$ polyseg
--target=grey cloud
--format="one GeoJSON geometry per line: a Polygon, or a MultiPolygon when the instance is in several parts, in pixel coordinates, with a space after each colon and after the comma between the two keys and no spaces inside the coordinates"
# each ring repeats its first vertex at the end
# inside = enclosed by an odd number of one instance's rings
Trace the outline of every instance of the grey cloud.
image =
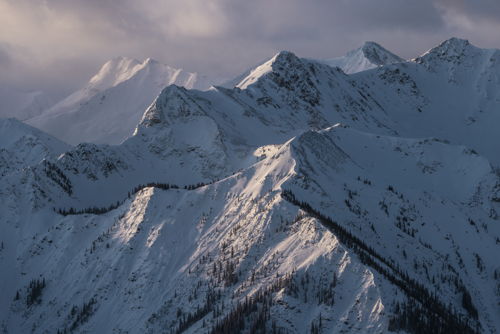
{"type": "Polygon", "coordinates": [[[215,76],[232,76],[283,48],[308,57],[329,57],[338,56],[368,40],[374,40],[403,57],[415,57],[450,36],[464,37],[492,47],[500,46],[495,28],[500,16],[500,3],[496,0],[427,0],[417,1],[395,0],[252,0],[149,0],[145,2],[133,0],[0,0],[0,10],[17,20],[0,19],[0,43],[18,46],[24,55],[3,52],[0,47],[0,63],[9,59],[22,65],[9,67],[24,80],[32,85],[49,80],[55,91],[58,86],[69,88],[79,86],[107,59],[120,55],[142,58],[152,57],[174,66],[215,76]],[[481,26],[461,25],[462,16],[473,22],[481,21],[481,26]],[[9,29],[17,32],[16,36],[1,32],[9,29]]]}
{"type": "Polygon", "coordinates": [[[497,0],[476,0],[472,1],[466,0],[440,0],[436,2],[444,9],[452,11],[468,17],[474,20],[488,20],[493,22],[500,23],[500,2],[497,0]]]}
{"type": "Polygon", "coordinates": [[[0,43],[0,67],[5,67],[12,63],[11,62],[12,60],[7,46],[0,43]]]}

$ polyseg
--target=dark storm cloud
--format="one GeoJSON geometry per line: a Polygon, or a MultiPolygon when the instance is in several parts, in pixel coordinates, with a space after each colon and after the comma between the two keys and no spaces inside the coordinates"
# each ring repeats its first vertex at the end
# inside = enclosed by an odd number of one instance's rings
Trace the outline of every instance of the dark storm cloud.
{"type": "Polygon", "coordinates": [[[0,45],[13,45],[19,53],[5,52],[0,46],[0,64],[10,60],[9,70],[16,73],[2,77],[16,77],[34,85],[49,80],[57,91],[58,86],[71,87],[81,84],[106,60],[118,55],[132,56],[140,59],[152,57],[174,66],[211,75],[231,76],[282,49],[287,49],[308,57],[331,57],[338,56],[368,40],[374,40],[404,57],[415,57],[450,36],[470,38],[473,43],[488,47],[500,47],[500,42],[497,31],[500,27],[500,3],[496,0],[425,0],[417,1],[395,0],[197,0],[42,0],[0,0],[0,45]]]}

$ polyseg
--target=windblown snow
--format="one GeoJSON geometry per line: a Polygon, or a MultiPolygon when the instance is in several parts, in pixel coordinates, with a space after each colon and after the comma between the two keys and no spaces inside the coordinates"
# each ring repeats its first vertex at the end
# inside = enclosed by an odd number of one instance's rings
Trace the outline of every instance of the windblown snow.
{"type": "Polygon", "coordinates": [[[208,89],[210,85],[208,79],[200,76],[196,73],[191,73],[162,64],[150,58],[142,61],[124,57],[120,57],[111,60],[104,64],[97,74],[93,76],[85,87],[75,92],[39,115],[28,119],[27,123],[53,135],[62,140],[74,145],[83,142],[118,144],[131,136],[145,109],[164,87],[173,84],[191,89],[208,89]]]}

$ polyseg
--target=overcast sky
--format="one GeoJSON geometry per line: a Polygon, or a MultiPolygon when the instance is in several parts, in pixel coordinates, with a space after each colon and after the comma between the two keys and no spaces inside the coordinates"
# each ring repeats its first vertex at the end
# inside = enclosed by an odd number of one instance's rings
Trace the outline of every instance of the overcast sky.
{"type": "Polygon", "coordinates": [[[375,41],[404,58],[413,58],[451,36],[466,38],[479,47],[500,48],[500,0],[265,0],[0,0],[0,84],[7,82],[24,88],[66,92],[83,84],[108,59],[121,55],[142,59],[151,57],[170,65],[212,76],[231,77],[282,50],[290,50],[303,57],[327,58],[339,56],[369,40],[375,41]]]}

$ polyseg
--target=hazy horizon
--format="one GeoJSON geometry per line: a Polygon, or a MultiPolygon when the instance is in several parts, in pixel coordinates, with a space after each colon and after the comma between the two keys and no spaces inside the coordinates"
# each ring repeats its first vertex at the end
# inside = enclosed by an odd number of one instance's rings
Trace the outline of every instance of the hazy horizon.
{"type": "Polygon", "coordinates": [[[395,0],[316,1],[312,3],[295,0],[256,1],[250,2],[222,0],[202,1],[150,1],[146,4],[128,0],[44,0],[0,0],[0,85],[26,90],[42,90],[54,94],[66,94],[84,84],[107,60],[119,56],[133,57],[140,60],[150,57],[168,65],[215,78],[230,78],[281,50],[289,50],[302,57],[327,58],[341,56],[368,41],[374,41],[403,58],[415,57],[451,37],[465,38],[475,45],[488,48],[500,48],[500,4],[492,0],[475,1],[429,0],[407,3],[395,0]]]}

